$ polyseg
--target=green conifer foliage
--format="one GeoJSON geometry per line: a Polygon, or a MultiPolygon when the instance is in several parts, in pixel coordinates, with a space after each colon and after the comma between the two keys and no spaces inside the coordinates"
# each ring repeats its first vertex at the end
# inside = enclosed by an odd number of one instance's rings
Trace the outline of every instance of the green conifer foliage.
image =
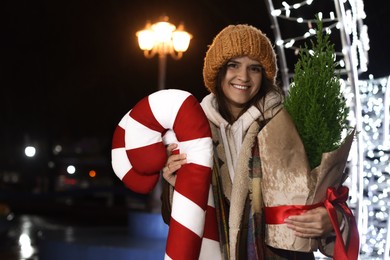
{"type": "Polygon", "coordinates": [[[322,154],[336,149],[340,145],[343,130],[348,128],[347,116],[348,112],[346,102],[341,93],[341,87],[339,79],[335,72],[336,68],[334,45],[330,43],[328,34],[323,34],[323,28],[322,21],[317,18],[317,23],[316,42],[311,41],[311,51],[306,44],[301,51],[298,61],[295,66],[295,70],[294,77],[284,104],[286,109],[291,116],[299,133],[304,145],[311,169],[313,169],[320,164],[322,154]]]}

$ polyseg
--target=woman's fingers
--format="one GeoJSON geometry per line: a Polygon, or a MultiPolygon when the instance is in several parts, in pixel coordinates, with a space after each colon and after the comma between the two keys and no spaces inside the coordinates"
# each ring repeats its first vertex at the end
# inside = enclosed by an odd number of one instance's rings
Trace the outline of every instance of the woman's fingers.
{"type": "Polygon", "coordinates": [[[169,171],[175,171],[179,169],[182,165],[186,163],[186,154],[173,154],[169,156],[167,161],[166,166],[167,167],[169,171]]]}
{"type": "Polygon", "coordinates": [[[176,144],[169,144],[167,148],[168,158],[167,162],[165,166],[162,170],[162,173],[164,178],[170,185],[175,186],[176,178],[176,171],[180,169],[182,165],[186,163],[187,162],[186,158],[186,154],[172,154],[172,151],[178,147],[178,145],[176,144]]]}
{"type": "Polygon", "coordinates": [[[168,156],[171,155],[172,151],[178,147],[178,144],[174,143],[171,144],[170,143],[167,147],[167,150],[168,156]]]}
{"type": "Polygon", "coordinates": [[[323,207],[319,207],[315,209],[310,210],[305,213],[301,215],[295,216],[291,216],[286,219],[285,222],[289,228],[295,231],[295,235],[302,237],[309,238],[320,237],[325,236],[333,231],[333,227],[329,217],[325,208],[323,207]]]}

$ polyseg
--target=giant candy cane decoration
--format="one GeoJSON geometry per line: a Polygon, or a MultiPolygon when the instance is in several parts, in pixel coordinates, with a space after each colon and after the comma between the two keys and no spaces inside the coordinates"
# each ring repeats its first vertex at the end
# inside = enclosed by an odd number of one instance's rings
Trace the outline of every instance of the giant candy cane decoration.
{"type": "Polygon", "coordinates": [[[167,161],[166,145],[174,140],[179,144],[179,151],[187,154],[187,164],[182,166],[178,172],[173,197],[171,218],[167,242],[165,259],[179,260],[204,259],[221,259],[213,198],[210,186],[211,179],[212,159],[213,150],[210,130],[208,121],[200,105],[194,96],[184,90],[171,89],[157,91],[139,101],[121,120],[115,130],[112,145],[112,165],[115,173],[129,189],[139,193],[148,193],[154,188],[159,178],[159,173],[167,161]]]}

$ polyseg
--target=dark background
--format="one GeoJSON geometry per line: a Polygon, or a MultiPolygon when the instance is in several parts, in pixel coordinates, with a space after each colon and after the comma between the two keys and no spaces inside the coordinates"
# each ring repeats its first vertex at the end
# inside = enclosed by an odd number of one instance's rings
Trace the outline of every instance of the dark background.
{"type": "MultiPolygon", "coordinates": [[[[193,35],[189,48],[181,60],[176,61],[168,57],[166,87],[183,89],[191,92],[200,100],[207,93],[203,86],[202,72],[203,60],[208,45],[219,31],[229,24],[246,23],[260,28],[273,40],[273,33],[265,1],[201,0],[194,1],[154,0],[149,1],[131,0],[96,1],[88,0],[54,0],[50,1],[6,0],[1,2],[0,79],[0,181],[2,191],[36,191],[40,193],[58,191],[58,176],[68,178],[65,172],[66,164],[76,164],[81,173],[64,182],[70,187],[74,178],[78,184],[84,178],[89,187],[121,186],[110,166],[111,139],[114,129],[123,115],[143,97],[157,90],[158,59],[145,59],[137,44],[136,31],[143,29],[147,20],[155,22],[163,15],[170,16],[170,22],[177,25],[183,21],[186,30],[193,35]],[[37,157],[25,158],[23,149],[28,143],[37,146],[37,157]],[[97,177],[92,181],[85,174],[91,169],[97,169],[97,177]],[[53,154],[53,149],[57,144],[62,146],[61,154],[53,154]],[[19,181],[8,180],[16,175],[19,181]]],[[[365,0],[365,11],[368,17],[363,21],[367,25],[370,39],[369,62],[369,71],[359,76],[364,79],[371,73],[377,78],[390,75],[389,59],[390,33],[388,17],[389,1],[365,0]]],[[[312,10],[334,10],[334,2],[320,0],[320,4],[300,14],[308,19],[315,19],[312,10]]],[[[304,31],[293,24],[284,23],[283,29],[284,35],[298,36],[304,31]]],[[[288,65],[291,73],[297,57],[288,53],[288,65]]],[[[274,1],[275,8],[281,7],[281,1],[274,1]]],[[[11,200],[7,193],[4,200],[11,200]]]]}

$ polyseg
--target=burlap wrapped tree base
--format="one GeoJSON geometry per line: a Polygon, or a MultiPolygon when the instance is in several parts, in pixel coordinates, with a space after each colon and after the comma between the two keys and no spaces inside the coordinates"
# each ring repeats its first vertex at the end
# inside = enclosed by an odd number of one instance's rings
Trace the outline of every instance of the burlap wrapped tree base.
{"type": "MultiPolygon", "coordinates": [[[[310,169],[304,147],[297,131],[291,118],[286,110],[282,109],[260,132],[259,137],[260,156],[262,165],[262,194],[265,207],[286,206],[290,206],[292,215],[294,215],[294,205],[310,205],[325,201],[326,192],[329,187],[333,187],[338,188],[345,180],[344,170],[350,149],[353,140],[354,132],[350,133],[339,148],[333,151],[323,154],[321,164],[314,169],[310,169]]],[[[288,216],[289,211],[285,211],[287,215],[281,216],[266,216],[266,218],[274,220],[278,223],[278,220],[272,218],[279,218],[279,224],[268,224],[266,226],[266,243],[270,246],[283,249],[306,252],[315,251],[318,247],[318,243],[316,239],[307,239],[296,237],[291,229],[287,228],[286,224],[280,223],[280,219],[288,216]]]]}

